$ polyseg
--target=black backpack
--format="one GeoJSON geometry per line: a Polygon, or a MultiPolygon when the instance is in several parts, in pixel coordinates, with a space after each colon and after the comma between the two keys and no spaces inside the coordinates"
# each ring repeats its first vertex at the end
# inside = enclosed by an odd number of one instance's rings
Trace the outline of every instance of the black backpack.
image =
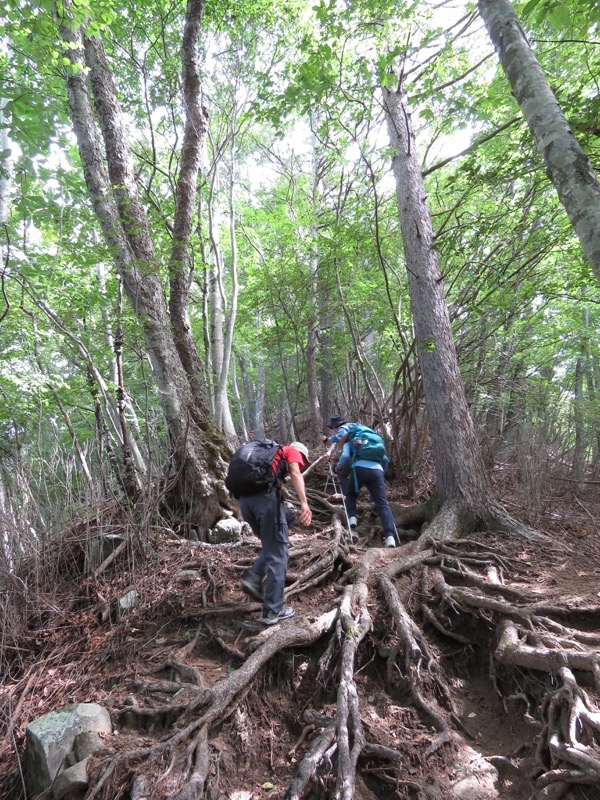
{"type": "Polygon", "coordinates": [[[235,452],[230,461],[226,478],[225,484],[230,493],[236,498],[253,495],[264,491],[277,484],[282,480],[286,470],[286,463],[282,454],[277,467],[277,475],[273,471],[273,463],[277,453],[282,449],[279,443],[266,439],[246,443],[235,452]]]}

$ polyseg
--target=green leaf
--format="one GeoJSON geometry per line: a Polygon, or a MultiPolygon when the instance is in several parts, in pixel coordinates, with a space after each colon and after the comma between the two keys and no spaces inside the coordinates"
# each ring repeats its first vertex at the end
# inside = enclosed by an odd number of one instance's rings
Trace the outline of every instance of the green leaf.
{"type": "Polygon", "coordinates": [[[525,16],[531,13],[540,4],[541,0],[530,0],[524,7],[522,13],[525,16]]]}
{"type": "Polygon", "coordinates": [[[560,4],[551,8],[548,14],[548,19],[555,29],[562,32],[566,27],[568,27],[571,21],[571,14],[568,5],[564,4],[560,4]]]}

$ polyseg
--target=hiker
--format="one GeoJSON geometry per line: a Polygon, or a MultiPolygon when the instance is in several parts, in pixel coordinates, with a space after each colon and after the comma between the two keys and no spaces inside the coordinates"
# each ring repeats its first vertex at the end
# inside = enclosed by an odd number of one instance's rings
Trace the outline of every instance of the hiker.
{"type": "Polygon", "coordinates": [[[327,427],[333,430],[333,435],[321,437],[325,442],[342,443],[342,451],[336,467],[340,480],[350,529],[357,527],[357,500],[361,487],[366,486],[378,513],[383,530],[383,546],[390,548],[396,547],[396,528],[393,516],[388,500],[384,476],[389,460],[381,437],[369,428],[355,423],[349,423],[342,417],[332,417],[327,427]]]}
{"type": "Polygon", "coordinates": [[[323,435],[321,438],[324,443],[328,442],[333,443],[340,442],[348,433],[348,423],[343,416],[332,416],[329,423],[326,426],[335,432],[329,436],[323,435]]]}
{"type": "Polygon", "coordinates": [[[294,610],[290,607],[284,607],[284,589],[288,559],[288,522],[293,524],[296,514],[283,501],[281,490],[284,478],[288,473],[300,503],[299,522],[307,528],[313,519],[306,495],[304,480],[301,473],[309,464],[309,452],[304,444],[297,442],[282,446],[269,440],[247,443],[235,453],[230,464],[225,486],[238,498],[243,518],[261,540],[261,549],[251,568],[243,577],[241,587],[243,591],[263,604],[261,623],[271,626],[294,616],[294,610]]]}

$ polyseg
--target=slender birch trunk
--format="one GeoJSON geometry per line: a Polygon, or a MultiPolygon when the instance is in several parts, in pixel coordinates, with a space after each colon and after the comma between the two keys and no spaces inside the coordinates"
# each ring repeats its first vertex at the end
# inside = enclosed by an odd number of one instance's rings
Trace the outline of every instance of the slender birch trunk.
{"type": "MultiPolygon", "coordinates": [[[[83,37],[66,24],[61,29],[61,35],[67,46],[64,50],[78,69],[67,77],[69,106],[89,192],[106,240],[112,252],[128,298],[143,330],[169,435],[175,476],[173,489],[185,517],[204,528],[212,526],[222,515],[221,503],[228,503],[216,485],[224,470],[221,454],[225,445],[211,421],[208,408],[201,404],[193,390],[176,345],[162,288],[159,265],[150,234],[147,219],[138,193],[123,117],[101,42],[83,37]],[[98,129],[85,77],[88,70],[102,136],[98,129]],[[86,63],[81,63],[82,45],[86,63]]],[[[203,7],[202,0],[189,0],[186,17],[199,17],[203,7]]]]}
{"type": "MultiPolygon", "coordinates": [[[[579,356],[576,361],[575,370],[575,382],[573,402],[573,408],[575,428],[575,445],[573,455],[572,474],[575,481],[580,484],[584,476],[586,443],[584,412],[584,376],[586,369],[585,357],[579,356]]],[[[582,487],[578,485],[578,490],[582,487]]]]}
{"type": "MultiPolygon", "coordinates": [[[[213,392],[216,423],[231,441],[237,439],[231,415],[226,388],[233,337],[233,329],[224,287],[224,259],[220,239],[220,210],[217,197],[219,166],[215,163],[212,177],[208,203],[208,224],[211,247],[211,261],[212,267],[209,278],[209,309],[210,315],[209,332],[214,391],[213,392]],[[224,322],[227,315],[228,323],[224,322]]],[[[234,305],[233,315],[237,308],[237,257],[235,248],[232,254],[232,296],[231,301],[234,305]]],[[[230,232],[232,247],[236,247],[233,217],[232,198],[230,193],[230,232]]]]}
{"type": "Polygon", "coordinates": [[[588,158],[577,141],[529,44],[510,0],[479,0],[478,7],[511,87],[545,163],[551,180],[578,236],[585,256],[600,282],[600,184],[588,158]]]}
{"type": "MultiPolygon", "coordinates": [[[[231,144],[231,158],[228,187],[229,233],[230,245],[230,269],[231,289],[229,298],[223,336],[222,359],[216,385],[216,406],[222,409],[222,429],[230,441],[236,441],[237,437],[233,423],[227,390],[232,355],[234,332],[237,315],[239,289],[238,278],[238,255],[234,198],[235,176],[235,159],[234,150],[236,118],[235,114],[231,124],[232,129],[231,144]]],[[[220,285],[223,290],[222,279],[220,285]]]]}
{"type": "MultiPolygon", "coordinates": [[[[8,209],[13,176],[13,165],[12,146],[8,135],[9,121],[5,113],[5,106],[7,102],[5,98],[0,98],[0,226],[5,224],[8,219],[8,209]]],[[[0,278],[2,282],[2,289],[4,291],[5,249],[5,236],[1,236],[0,241],[0,278]]],[[[4,307],[0,313],[0,323],[8,313],[9,307],[6,295],[3,291],[3,303],[4,307]]]]}
{"type": "Polygon", "coordinates": [[[234,395],[238,408],[241,432],[243,441],[248,441],[249,438],[246,409],[241,396],[238,384],[236,369],[236,362],[235,358],[232,358],[231,363],[232,383],[234,395]]]}
{"type": "MultiPolygon", "coordinates": [[[[312,209],[315,222],[312,227],[312,243],[309,264],[309,312],[306,351],[307,389],[311,428],[310,443],[314,448],[319,442],[323,427],[323,419],[319,397],[319,387],[317,377],[317,359],[320,322],[319,317],[320,306],[319,299],[319,257],[317,241],[317,227],[316,222],[319,211],[319,199],[321,187],[321,162],[317,137],[313,135],[312,142],[313,173],[312,178],[312,209]]],[[[317,121],[313,120],[314,127],[317,121]]]]}
{"type": "Polygon", "coordinates": [[[9,120],[6,118],[4,108],[6,101],[4,98],[0,98],[0,154],[2,154],[0,164],[0,224],[6,223],[8,216],[8,207],[13,174],[13,163],[11,143],[8,134],[8,126],[9,120]]]}

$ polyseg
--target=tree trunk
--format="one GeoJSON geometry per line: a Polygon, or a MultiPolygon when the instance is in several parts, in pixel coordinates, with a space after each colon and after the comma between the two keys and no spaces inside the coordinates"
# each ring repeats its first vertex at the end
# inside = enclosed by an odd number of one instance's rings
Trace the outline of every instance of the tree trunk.
{"type": "MultiPolygon", "coordinates": [[[[593,419],[594,400],[593,379],[591,374],[590,341],[590,323],[589,312],[586,308],[583,315],[583,322],[580,347],[580,354],[576,361],[575,372],[575,387],[573,401],[573,406],[575,426],[575,445],[573,463],[573,479],[579,482],[583,480],[585,476],[588,449],[587,422],[589,408],[593,419]],[[585,396],[584,381],[591,390],[590,397],[585,396]]],[[[592,421],[591,430],[597,430],[592,421]]]]}
{"type": "MultiPolygon", "coordinates": [[[[227,309],[227,314],[223,339],[222,361],[216,385],[216,406],[222,408],[222,429],[230,441],[237,441],[237,437],[233,423],[227,390],[232,353],[235,324],[237,316],[238,296],[239,291],[238,274],[237,240],[235,224],[234,189],[235,159],[235,130],[236,120],[234,115],[231,125],[232,129],[231,146],[231,159],[228,189],[229,211],[230,261],[231,292],[227,309]]],[[[222,289],[223,284],[221,279],[220,285],[222,289]]]]}
{"type": "MultiPolygon", "coordinates": [[[[575,481],[579,484],[582,480],[584,475],[586,442],[584,417],[584,374],[586,370],[585,359],[581,356],[577,358],[575,368],[575,382],[573,402],[573,408],[575,428],[575,444],[573,456],[572,474],[575,481]]],[[[581,485],[578,485],[577,489],[581,489],[581,485]]]]}
{"type": "MultiPolygon", "coordinates": [[[[13,174],[13,162],[12,149],[8,133],[10,121],[6,117],[5,111],[6,99],[0,97],[0,227],[7,223],[10,196],[13,174]]],[[[5,234],[0,242],[1,288],[4,307],[0,312],[0,324],[9,311],[9,302],[4,288],[5,270],[5,234]]]]}
{"type": "Polygon", "coordinates": [[[249,435],[255,439],[262,439],[265,435],[265,430],[263,416],[264,404],[265,370],[262,355],[259,355],[259,362],[256,369],[257,373],[256,382],[252,383],[248,370],[245,357],[238,355],[239,362],[243,381],[245,402],[249,419],[249,435]]]}
{"type": "Polygon", "coordinates": [[[239,420],[239,426],[241,430],[241,437],[244,442],[249,441],[249,437],[248,428],[246,408],[241,396],[239,388],[236,367],[236,360],[235,357],[231,359],[231,370],[232,386],[235,399],[238,408],[239,420]]]}
{"type": "Polygon", "coordinates": [[[323,427],[323,420],[319,395],[319,389],[317,375],[317,360],[319,329],[319,256],[317,242],[318,229],[316,223],[318,216],[318,199],[320,195],[321,181],[320,156],[317,136],[313,135],[312,142],[313,173],[312,178],[312,209],[315,222],[312,227],[312,243],[309,264],[309,299],[308,324],[306,352],[307,390],[311,432],[309,442],[314,448],[319,442],[323,427]]]}
{"type": "MultiPolygon", "coordinates": [[[[600,407],[597,400],[597,387],[599,386],[598,375],[598,361],[594,356],[589,346],[589,338],[586,334],[586,356],[588,364],[586,385],[587,391],[587,396],[591,410],[591,417],[589,425],[590,429],[596,433],[592,433],[591,476],[592,479],[597,479],[600,465],[600,407]]],[[[584,315],[584,323],[587,331],[590,325],[589,315],[587,310],[584,315]]]]}
{"type": "Polygon", "coordinates": [[[318,262],[316,255],[310,258],[310,284],[309,315],[306,352],[307,388],[310,422],[309,444],[314,447],[319,443],[323,427],[323,419],[319,399],[317,375],[317,354],[319,325],[317,316],[318,302],[317,298],[318,284],[317,280],[318,262]]]}
{"type": "Polygon", "coordinates": [[[204,417],[208,418],[210,414],[203,367],[192,332],[189,316],[189,291],[193,267],[190,256],[190,241],[196,204],[196,187],[209,114],[202,104],[202,89],[199,76],[198,54],[200,26],[205,0],[189,0],[182,45],[182,80],[186,115],[179,173],[176,186],[172,249],[169,264],[170,286],[169,309],[175,344],[184,369],[188,377],[196,405],[204,417]]]}
{"type": "MultiPolygon", "coordinates": [[[[215,421],[231,441],[237,439],[232,419],[226,389],[233,334],[231,318],[225,323],[225,317],[227,312],[224,285],[224,258],[220,240],[220,211],[217,198],[218,164],[214,164],[208,204],[209,235],[211,244],[212,266],[209,277],[209,306],[210,324],[209,331],[214,394],[215,421]]],[[[233,274],[233,303],[235,303],[234,314],[237,307],[237,274],[233,274]]],[[[230,231],[234,221],[230,218],[230,231]]],[[[233,235],[232,248],[235,244],[235,239],[233,235]]],[[[237,265],[233,264],[232,269],[236,269],[237,265]]],[[[229,212],[234,213],[232,207],[229,212]]]]}
{"type": "Polygon", "coordinates": [[[505,513],[492,496],[473,422],[467,404],[454,344],[442,278],[434,245],[434,234],[410,120],[401,87],[394,91],[384,88],[383,93],[388,130],[394,152],[393,164],[418,357],[422,374],[436,471],[437,489],[445,501],[439,516],[438,529],[443,536],[450,536],[481,523],[493,522],[504,529],[521,527],[505,513]]]}
{"type": "Polygon", "coordinates": [[[600,282],[600,185],[589,160],[578,143],[547,81],[543,71],[530,47],[510,0],[479,0],[478,5],[480,14],[487,28],[511,87],[545,163],[550,177],[579,239],[585,256],[600,282]]]}
{"type": "Polygon", "coordinates": [[[117,320],[117,328],[114,340],[114,348],[117,376],[116,391],[118,416],[120,425],[121,443],[121,453],[123,461],[123,468],[124,488],[127,495],[132,498],[136,498],[141,488],[141,483],[135,469],[131,446],[132,440],[126,418],[127,398],[123,365],[123,340],[122,307],[123,297],[122,282],[119,282],[118,293],[117,320]]]}
{"type": "MultiPolygon", "coordinates": [[[[98,370],[91,364],[91,356],[85,351],[88,363],[88,374],[91,386],[96,384],[103,397],[107,415],[113,429],[114,435],[122,446],[121,429],[118,419],[118,413],[114,403],[114,396],[108,393],[108,389],[98,370]]],[[[141,476],[146,474],[146,464],[138,446],[136,436],[130,433],[129,438],[129,445],[136,469],[141,476]]],[[[111,329],[110,320],[104,302],[102,308],[103,332],[105,344],[110,351],[114,352],[114,339],[111,329]]],[[[127,395],[125,395],[124,400],[127,416],[131,421],[136,435],[140,436],[140,429],[136,412],[127,395]]],[[[96,268],[96,272],[100,294],[104,299],[106,295],[106,280],[104,262],[98,261],[96,268]]],[[[111,361],[109,367],[109,376],[112,386],[118,386],[118,368],[115,356],[111,361]]],[[[122,296],[122,281],[119,281],[119,295],[122,296]]],[[[121,325],[120,318],[117,324],[121,325]]]]}
{"type": "MultiPolygon", "coordinates": [[[[210,527],[223,515],[214,481],[223,474],[224,466],[220,456],[225,444],[210,420],[206,408],[198,407],[176,346],[163,293],[158,262],[148,228],[148,222],[138,195],[123,118],[101,43],[97,40],[84,39],[85,64],[81,63],[81,36],[65,25],[60,34],[69,46],[66,51],[78,70],[67,77],[69,106],[89,192],[106,240],[112,252],[128,298],[142,328],[169,435],[175,476],[172,488],[186,517],[202,527],[210,527]],[[108,176],[105,169],[100,137],[87,88],[85,75],[88,69],[106,153],[108,176]]],[[[191,1],[187,12],[199,13],[202,4],[191,1]]]]}
{"type": "Polygon", "coordinates": [[[248,420],[248,435],[253,438],[259,438],[258,433],[257,414],[256,405],[257,405],[255,392],[251,382],[246,363],[246,358],[238,352],[237,356],[241,373],[245,400],[244,404],[248,420]]]}

